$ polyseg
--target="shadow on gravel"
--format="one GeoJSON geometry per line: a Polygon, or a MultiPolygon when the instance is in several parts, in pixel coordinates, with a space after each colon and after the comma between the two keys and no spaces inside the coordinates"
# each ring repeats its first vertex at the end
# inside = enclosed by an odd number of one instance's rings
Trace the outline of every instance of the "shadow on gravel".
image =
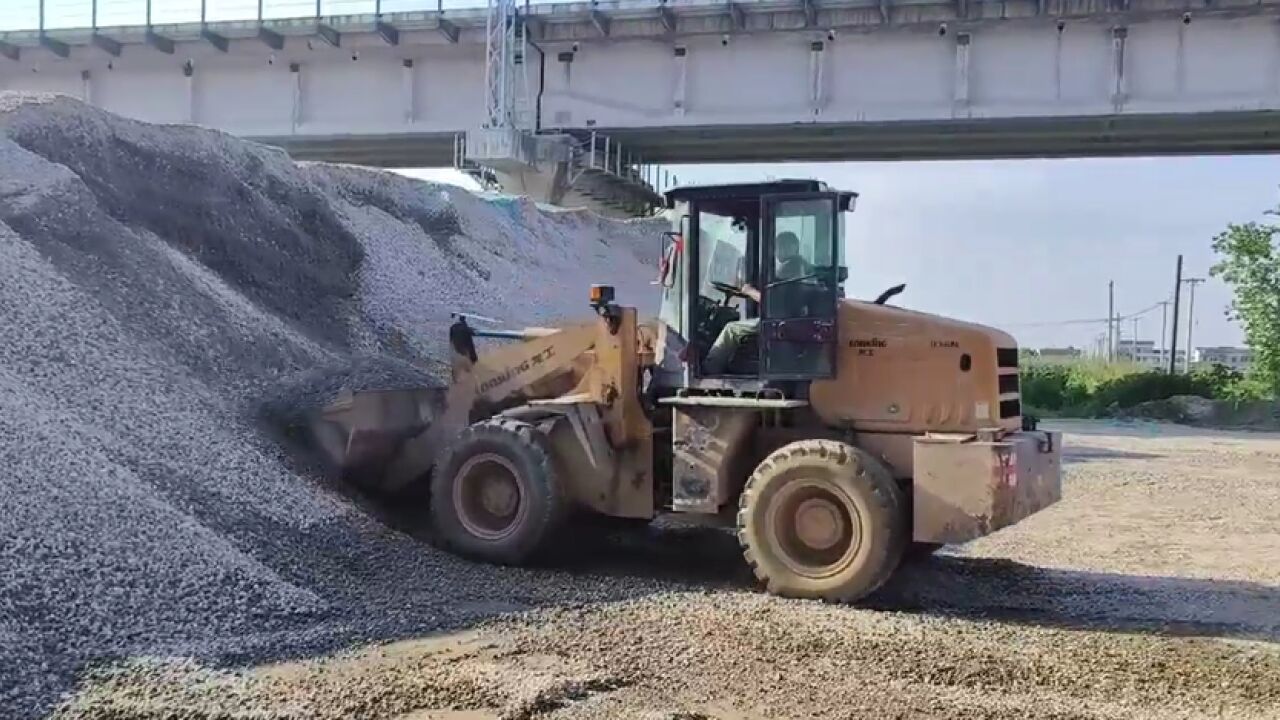
{"type": "Polygon", "coordinates": [[[1063,449],[1063,461],[1067,464],[1113,460],[1143,460],[1161,458],[1164,454],[1122,450],[1107,448],[1066,444],[1063,449]]]}
{"type": "MultiPolygon", "coordinates": [[[[1280,642],[1280,588],[1249,582],[1134,575],[1044,568],[999,558],[967,558],[942,554],[903,565],[890,582],[862,605],[869,609],[929,614],[946,617],[1016,623],[1054,628],[1177,636],[1216,637],[1280,642]]],[[[547,565],[567,573],[652,580],[707,589],[754,589],[755,580],[743,561],[735,536],[729,531],[706,527],[658,526],[650,528],[595,529],[555,553],[547,565]]]]}
{"type": "MultiPolygon", "coordinates": [[[[559,571],[570,574],[657,580],[662,582],[717,587],[725,586],[752,587],[753,576],[743,561],[740,547],[732,530],[702,525],[687,525],[666,517],[650,523],[644,521],[596,517],[588,515],[572,520],[559,539],[535,562],[538,569],[559,571]]],[[[425,510],[427,499],[423,496],[405,498],[406,502],[393,507],[375,504],[372,510],[387,525],[423,543],[431,542],[431,530],[425,510]]],[[[353,498],[360,498],[359,493],[352,493],[353,498]]]]}
{"type": "Polygon", "coordinates": [[[1064,443],[1069,447],[1083,437],[1100,436],[1111,438],[1152,439],[1193,438],[1209,438],[1251,440],[1271,440],[1280,439],[1280,431],[1262,429],[1252,430],[1244,428],[1193,426],[1160,421],[1131,419],[1054,419],[1043,422],[1042,428],[1065,432],[1069,436],[1064,443]]]}
{"type": "Polygon", "coordinates": [[[1280,642],[1280,588],[1248,582],[1132,575],[1043,568],[997,558],[968,558],[940,555],[904,568],[868,602],[868,607],[977,620],[991,620],[1057,628],[1180,636],[1217,637],[1280,642]]]}
{"type": "Polygon", "coordinates": [[[731,530],[722,528],[668,524],[661,520],[653,525],[610,526],[606,524],[587,528],[556,547],[547,562],[559,570],[575,574],[587,574],[610,577],[633,577],[711,588],[751,589],[754,585],[754,577],[744,561],[738,541],[731,530]]]}
{"type": "MultiPolygon", "coordinates": [[[[904,564],[888,584],[861,605],[869,609],[927,614],[973,620],[987,620],[1069,629],[1164,635],[1217,637],[1280,642],[1280,588],[1248,582],[1133,575],[1044,568],[999,558],[969,558],[943,554],[904,564]]],[[[655,589],[750,590],[757,586],[732,532],[721,528],[660,523],[653,525],[581,524],[543,559],[540,570],[597,578],[606,583],[613,577],[655,589]]],[[[530,598],[529,607],[547,604],[530,598]]]]}

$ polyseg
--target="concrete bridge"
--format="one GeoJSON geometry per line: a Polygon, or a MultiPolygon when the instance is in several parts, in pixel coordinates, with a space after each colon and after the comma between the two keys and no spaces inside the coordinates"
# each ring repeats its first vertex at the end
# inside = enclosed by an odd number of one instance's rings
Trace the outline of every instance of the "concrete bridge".
{"type": "Polygon", "coordinates": [[[451,165],[496,168],[506,185],[554,201],[611,205],[620,212],[643,208],[668,181],[660,163],[1268,152],[1280,148],[1280,0],[605,0],[517,7],[503,0],[484,8],[444,8],[432,0],[291,0],[300,17],[212,19],[181,16],[134,25],[33,28],[0,33],[0,88],[61,91],[124,115],[160,122],[198,123],[283,146],[300,157],[402,167],[451,165]]]}

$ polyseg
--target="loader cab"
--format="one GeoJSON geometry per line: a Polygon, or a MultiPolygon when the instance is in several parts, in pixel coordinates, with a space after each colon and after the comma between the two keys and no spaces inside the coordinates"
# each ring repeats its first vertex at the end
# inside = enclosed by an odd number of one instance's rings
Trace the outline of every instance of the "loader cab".
{"type": "Polygon", "coordinates": [[[843,213],[852,209],[856,194],[831,190],[822,182],[807,180],[789,180],[764,183],[678,188],[666,194],[673,229],[665,236],[659,283],[662,287],[661,319],[688,342],[684,353],[686,386],[742,381],[807,380],[833,377],[837,339],[836,313],[846,271],[842,263],[843,213]]]}

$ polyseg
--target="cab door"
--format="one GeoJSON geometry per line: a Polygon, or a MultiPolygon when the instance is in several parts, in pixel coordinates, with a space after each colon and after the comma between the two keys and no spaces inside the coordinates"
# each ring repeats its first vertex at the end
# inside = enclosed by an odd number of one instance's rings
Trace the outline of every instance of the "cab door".
{"type": "Polygon", "coordinates": [[[762,198],[761,288],[760,357],[761,377],[775,379],[822,379],[834,377],[838,339],[837,306],[842,279],[839,272],[839,193],[806,193],[766,196],[762,198]]]}

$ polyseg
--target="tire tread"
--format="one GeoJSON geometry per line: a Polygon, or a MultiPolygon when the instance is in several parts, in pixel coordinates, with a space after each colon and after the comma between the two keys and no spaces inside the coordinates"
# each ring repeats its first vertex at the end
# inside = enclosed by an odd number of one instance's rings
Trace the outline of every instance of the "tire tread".
{"type": "Polygon", "coordinates": [[[737,517],[738,537],[746,561],[757,579],[773,594],[812,597],[832,602],[854,602],[883,585],[898,566],[908,540],[905,499],[887,469],[878,461],[864,451],[846,443],[827,439],[812,439],[793,442],[773,452],[759,464],[748,480],[741,495],[737,517]],[[814,592],[793,593],[783,578],[772,575],[759,556],[758,543],[750,526],[751,512],[761,493],[773,477],[810,459],[847,471],[853,478],[870,485],[869,495],[880,508],[881,531],[888,532],[889,537],[882,549],[883,556],[875,561],[875,571],[870,581],[854,587],[833,587],[814,592]]]}
{"type": "Polygon", "coordinates": [[[475,559],[502,564],[520,565],[525,562],[545,547],[567,517],[569,504],[563,488],[555,473],[550,450],[544,438],[534,425],[519,419],[498,416],[473,423],[460,433],[433,471],[431,504],[436,544],[451,552],[475,559]],[[467,453],[478,444],[487,443],[505,445],[518,454],[531,470],[528,477],[529,485],[544,498],[541,517],[529,516],[526,521],[532,529],[525,532],[530,535],[521,546],[505,546],[497,545],[481,552],[464,537],[454,536],[454,532],[466,532],[459,527],[454,531],[452,522],[440,515],[452,507],[451,479],[467,453]]]}

